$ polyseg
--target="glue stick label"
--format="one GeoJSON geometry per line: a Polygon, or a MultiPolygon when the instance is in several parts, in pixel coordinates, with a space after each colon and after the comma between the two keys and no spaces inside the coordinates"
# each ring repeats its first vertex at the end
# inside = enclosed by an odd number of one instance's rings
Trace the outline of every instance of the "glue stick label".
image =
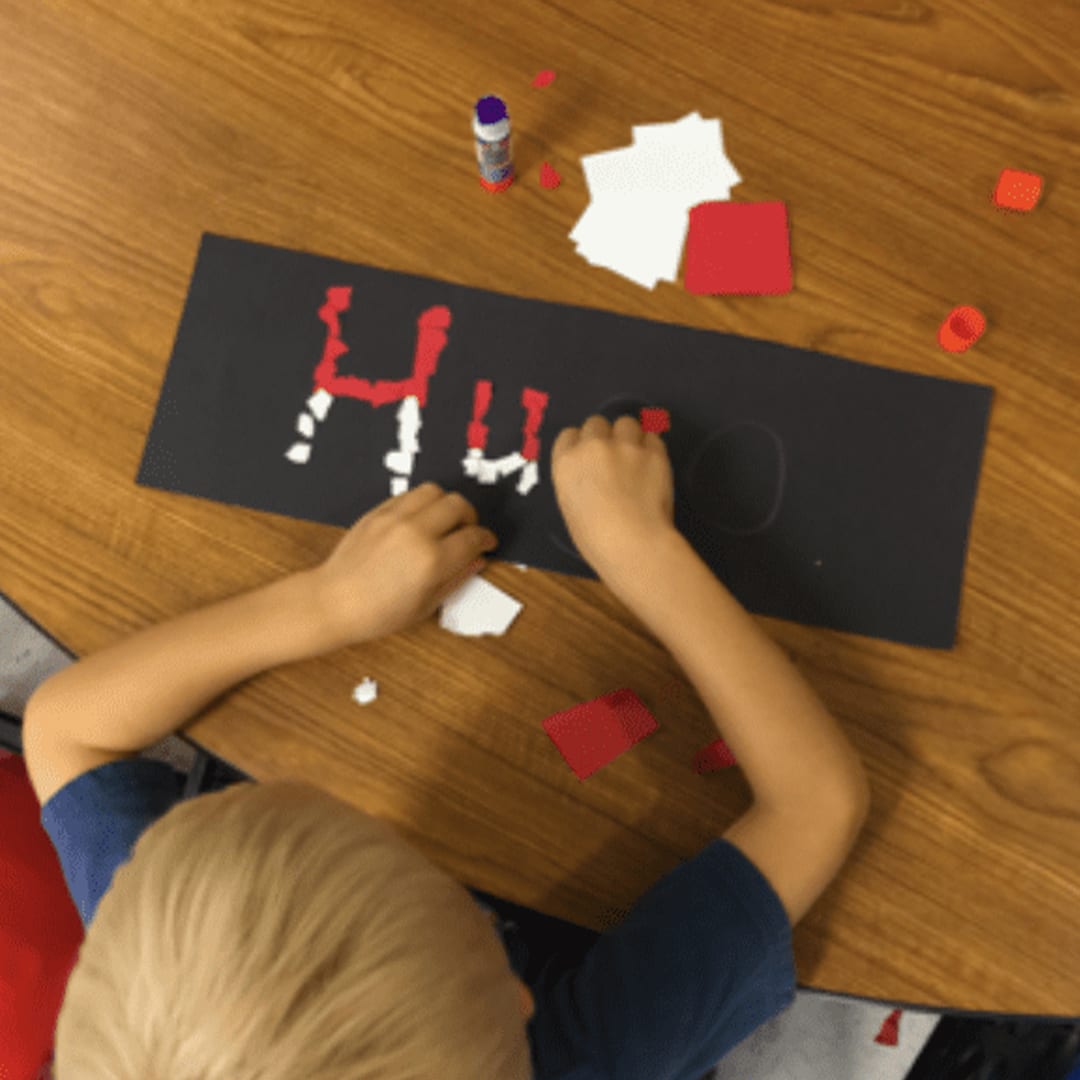
{"type": "Polygon", "coordinates": [[[490,183],[500,182],[510,175],[512,168],[510,154],[510,138],[508,136],[502,139],[494,141],[487,141],[476,138],[476,153],[482,179],[490,183]]]}

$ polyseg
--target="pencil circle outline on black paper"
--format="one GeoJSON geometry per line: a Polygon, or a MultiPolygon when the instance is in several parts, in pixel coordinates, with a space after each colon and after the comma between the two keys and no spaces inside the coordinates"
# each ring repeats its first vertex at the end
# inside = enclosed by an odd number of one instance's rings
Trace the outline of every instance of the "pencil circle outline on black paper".
{"type": "Polygon", "coordinates": [[[775,522],[783,502],[787,476],[786,456],[783,442],[778,433],[771,427],[758,421],[740,421],[708,436],[694,455],[686,468],[688,500],[693,511],[713,529],[732,535],[743,536],[755,535],[766,530],[775,522]],[[735,433],[747,429],[764,432],[770,439],[775,452],[775,494],[768,512],[756,523],[751,526],[738,527],[725,523],[705,500],[694,498],[694,492],[698,479],[698,471],[706,454],[717,442],[735,433]]]}

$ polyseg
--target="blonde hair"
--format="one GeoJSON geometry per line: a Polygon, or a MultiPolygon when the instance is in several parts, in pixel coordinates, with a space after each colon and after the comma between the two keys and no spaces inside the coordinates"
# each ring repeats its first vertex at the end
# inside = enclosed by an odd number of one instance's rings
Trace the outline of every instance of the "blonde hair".
{"type": "Polygon", "coordinates": [[[512,972],[499,938],[466,889],[405,842],[389,825],[306,783],[243,783],[179,803],[143,833],[96,910],[68,983],[56,1030],[54,1071],[57,1080],[528,1080],[532,1075],[529,1047],[512,972]]]}

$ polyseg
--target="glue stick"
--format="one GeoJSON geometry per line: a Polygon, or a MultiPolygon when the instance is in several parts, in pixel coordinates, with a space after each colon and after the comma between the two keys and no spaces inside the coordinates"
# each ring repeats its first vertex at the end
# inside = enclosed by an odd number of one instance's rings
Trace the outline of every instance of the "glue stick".
{"type": "Polygon", "coordinates": [[[481,186],[491,192],[502,191],[509,187],[514,178],[513,166],[510,153],[510,121],[506,105],[502,99],[492,94],[477,101],[474,112],[473,126],[481,186]]]}

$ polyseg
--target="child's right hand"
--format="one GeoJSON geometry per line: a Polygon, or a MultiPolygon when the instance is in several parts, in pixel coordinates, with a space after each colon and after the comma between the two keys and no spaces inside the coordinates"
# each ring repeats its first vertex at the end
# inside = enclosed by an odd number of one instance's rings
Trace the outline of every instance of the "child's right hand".
{"type": "Polygon", "coordinates": [[[600,574],[641,550],[641,544],[664,532],[673,530],[674,489],[672,468],[665,445],[659,433],[642,431],[639,421],[630,415],[620,416],[612,426],[604,416],[591,415],[580,428],[564,427],[551,446],[551,469],[556,498],[571,537],[581,554],[600,574]]]}

